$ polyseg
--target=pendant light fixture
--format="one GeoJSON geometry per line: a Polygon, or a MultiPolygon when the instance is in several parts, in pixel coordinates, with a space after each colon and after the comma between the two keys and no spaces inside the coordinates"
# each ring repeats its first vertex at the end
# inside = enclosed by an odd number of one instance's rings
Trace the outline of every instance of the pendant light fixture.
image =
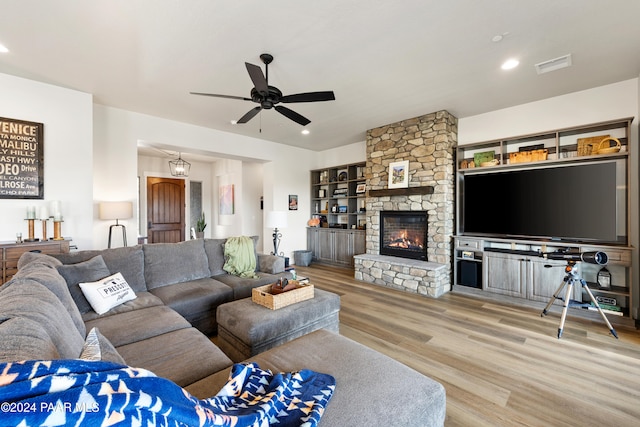
{"type": "Polygon", "coordinates": [[[188,177],[191,165],[190,163],[181,159],[181,155],[180,152],[177,160],[169,161],[171,175],[177,177],[188,177]]]}

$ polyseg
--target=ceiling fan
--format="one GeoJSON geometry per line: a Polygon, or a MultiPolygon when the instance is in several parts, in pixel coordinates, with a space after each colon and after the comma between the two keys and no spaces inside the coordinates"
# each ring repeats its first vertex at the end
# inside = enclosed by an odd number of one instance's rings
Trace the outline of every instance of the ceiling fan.
{"type": "Polygon", "coordinates": [[[242,100],[254,102],[260,104],[248,112],[237,121],[238,124],[246,123],[259,113],[263,109],[269,109],[273,108],[281,114],[290,119],[303,126],[308,125],[311,121],[298,113],[286,107],[276,104],[283,103],[316,102],[336,100],[333,91],[325,91],[301,93],[283,96],[282,92],[277,88],[268,84],[268,66],[274,59],[272,55],[265,53],[260,55],[260,58],[265,65],[265,75],[259,66],[248,63],[245,63],[248,73],[255,87],[251,91],[250,98],[226,95],[192,92],[189,94],[242,100]]]}

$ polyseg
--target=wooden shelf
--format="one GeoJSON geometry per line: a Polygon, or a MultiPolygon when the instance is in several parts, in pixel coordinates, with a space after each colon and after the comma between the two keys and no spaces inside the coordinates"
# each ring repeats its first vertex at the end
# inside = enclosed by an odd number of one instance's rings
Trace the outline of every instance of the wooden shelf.
{"type": "Polygon", "coordinates": [[[424,195],[434,194],[434,186],[421,186],[419,187],[413,187],[398,189],[389,189],[369,190],[368,195],[372,197],[397,196],[424,195]]]}

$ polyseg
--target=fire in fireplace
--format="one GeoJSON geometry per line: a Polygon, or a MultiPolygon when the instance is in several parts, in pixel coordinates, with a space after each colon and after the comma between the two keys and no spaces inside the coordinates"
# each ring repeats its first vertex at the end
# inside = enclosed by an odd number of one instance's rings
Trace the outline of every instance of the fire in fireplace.
{"type": "Polygon", "coordinates": [[[413,259],[426,260],[427,216],[427,211],[380,211],[380,254],[413,259]]]}

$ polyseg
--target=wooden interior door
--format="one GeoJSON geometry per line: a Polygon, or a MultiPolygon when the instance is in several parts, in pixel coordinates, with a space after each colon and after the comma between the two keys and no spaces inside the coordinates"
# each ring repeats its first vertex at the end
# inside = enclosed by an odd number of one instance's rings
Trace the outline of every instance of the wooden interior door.
{"type": "Polygon", "coordinates": [[[185,181],[181,179],[147,177],[147,201],[148,243],[175,243],[185,240],[185,181]]]}

